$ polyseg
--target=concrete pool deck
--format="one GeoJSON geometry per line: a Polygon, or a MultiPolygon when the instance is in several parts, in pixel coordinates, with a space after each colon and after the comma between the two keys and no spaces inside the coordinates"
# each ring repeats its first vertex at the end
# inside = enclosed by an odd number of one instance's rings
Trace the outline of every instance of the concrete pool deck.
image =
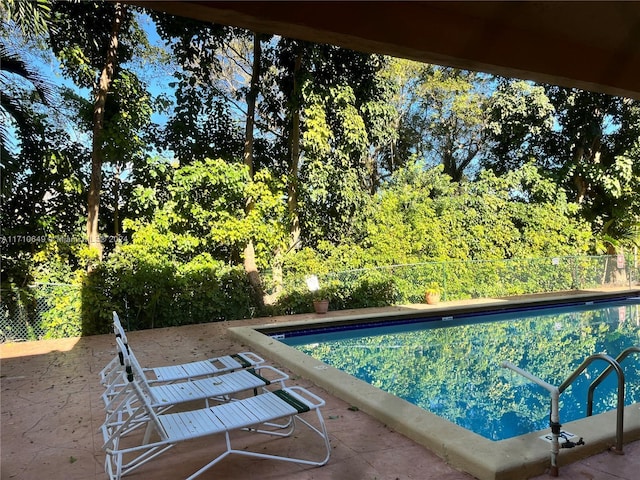
{"type": "MultiPolygon", "coordinates": [[[[90,337],[0,345],[1,422],[0,451],[0,478],[32,480],[46,476],[48,480],[107,479],[103,467],[102,438],[97,431],[104,418],[98,372],[113,357],[115,350],[112,334],[90,337]]],[[[345,384],[353,397],[340,398],[331,391],[335,386],[331,382],[326,390],[320,383],[328,378],[328,369],[305,360],[278,358],[278,352],[270,347],[263,353],[269,362],[290,372],[290,383],[303,385],[327,400],[327,405],[323,411],[329,432],[333,455],[326,467],[312,468],[279,462],[231,456],[200,477],[246,480],[257,478],[293,480],[414,479],[470,480],[473,476],[458,470],[468,467],[437,445],[425,446],[409,438],[409,434],[393,424],[395,413],[415,424],[417,432],[442,428],[442,435],[458,443],[463,442],[450,427],[413,419],[414,412],[399,410],[371,394],[355,392],[345,384]],[[377,403],[390,418],[376,419],[366,411],[377,403]],[[310,378],[314,372],[321,380],[310,378]]],[[[296,316],[226,322],[131,332],[129,339],[139,358],[146,366],[191,361],[217,355],[261,348],[259,343],[245,343],[236,329],[259,325],[315,321],[322,316],[309,314],[296,316]]],[[[568,465],[571,453],[585,447],[559,452],[560,478],[593,480],[636,479],[640,466],[640,443],[634,435],[625,439],[624,456],[603,452],[568,465]]],[[[185,477],[207,462],[209,451],[224,442],[222,438],[181,445],[127,477],[133,479],[173,480],[185,477]]],[[[248,443],[257,443],[267,451],[297,450],[313,448],[304,434],[300,438],[283,440],[248,439],[248,443]]],[[[463,443],[459,446],[462,451],[482,451],[489,465],[502,453],[463,443]]],[[[367,310],[368,316],[396,315],[399,307],[367,310]]],[[[337,312],[323,318],[343,318],[363,314],[363,312],[337,312]]],[[[637,409],[625,418],[627,426],[640,416],[637,409]]],[[[587,447],[589,455],[605,447],[587,447]]],[[[458,304],[453,302],[436,307],[445,309],[458,304]]],[[[522,459],[514,456],[510,462],[522,464],[522,459]]],[[[610,443],[613,437],[603,431],[602,435],[610,443]]],[[[531,447],[527,446],[524,453],[529,456],[531,447]]],[[[601,430],[599,423],[590,428],[601,430]]],[[[584,438],[590,443],[591,433],[584,438]]],[[[538,474],[530,470],[528,477],[538,474]]],[[[544,473],[538,479],[548,478],[544,473]]]]}

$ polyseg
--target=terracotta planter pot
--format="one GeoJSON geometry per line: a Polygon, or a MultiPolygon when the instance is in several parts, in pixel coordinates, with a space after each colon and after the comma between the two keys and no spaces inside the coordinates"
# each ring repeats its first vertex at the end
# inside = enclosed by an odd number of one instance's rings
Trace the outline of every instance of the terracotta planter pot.
{"type": "Polygon", "coordinates": [[[435,304],[439,303],[440,299],[440,293],[426,293],[425,296],[425,300],[427,304],[435,304]]]}
{"type": "Polygon", "coordinates": [[[329,302],[328,300],[314,300],[313,303],[315,312],[318,314],[325,314],[328,312],[329,302]]]}

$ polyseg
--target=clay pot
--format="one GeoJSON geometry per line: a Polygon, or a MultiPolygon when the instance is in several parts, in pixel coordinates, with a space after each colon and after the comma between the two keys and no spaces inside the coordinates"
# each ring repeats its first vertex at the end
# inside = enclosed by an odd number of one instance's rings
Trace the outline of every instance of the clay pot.
{"type": "Polygon", "coordinates": [[[317,314],[324,314],[328,313],[329,301],[325,299],[326,300],[315,300],[313,301],[314,309],[317,314]]]}

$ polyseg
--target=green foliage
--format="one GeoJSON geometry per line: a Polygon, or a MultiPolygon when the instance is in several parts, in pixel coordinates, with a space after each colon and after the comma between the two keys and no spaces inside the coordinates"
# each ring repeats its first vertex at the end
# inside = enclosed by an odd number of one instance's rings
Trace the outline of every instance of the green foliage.
{"type": "Polygon", "coordinates": [[[486,116],[488,100],[484,84],[488,81],[488,76],[474,72],[442,67],[436,67],[427,71],[418,90],[424,100],[423,107],[427,112],[426,119],[429,125],[430,151],[435,154],[436,161],[442,164],[445,172],[456,182],[465,178],[465,172],[480,153],[486,149],[486,130],[487,120],[486,116]]]}
{"type": "Polygon", "coordinates": [[[168,200],[161,207],[150,190],[148,201],[158,206],[151,221],[126,221],[125,226],[131,234],[131,243],[121,245],[91,274],[85,290],[86,301],[93,306],[86,310],[85,329],[99,332],[109,324],[99,312],[115,309],[124,313],[130,328],[151,328],[249,317],[255,314],[249,283],[241,266],[230,266],[228,259],[239,254],[249,238],[253,237],[262,263],[266,264],[264,255],[283,239],[279,225],[278,182],[265,172],[257,172],[253,182],[249,181],[246,167],[227,163],[221,160],[207,160],[192,163],[173,171],[167,184],[168,200]],[[248,217],[245,212],[244,202],[248,192],[260,201],[248,217]]]}
{"type": "Polygon", "coordinates": [[[429,294],[438,295],[442,293],[442,289],[441,288],[437,282],[431,282],[426,286],[425,293],[425,294],[429,294]]]}
{"type": "Polygon", "coordinates": [[[324,61],[308,68],[323,68],[312,71],[302,86],[303,124],[301,143],[305,159],[300,170],[301,190],[300,199],[304,207],[301,211],[301,223],[305,238],[305,244],[314,245],[323,239],[338,244],[345,239],[359,234],[368,210],[369,184],[375,181],[376,172],[368,157],[368,148],[370,144],[370,130],[374,130],[377,136],[384,136],[384,111],[374,107],[380,103],[379,92],[374,88],[367,92],[360,88],[357,82],[368,81],[375,83],[377,67],[373,66],[373,61],[355,52],[345,52],[335,48],[317,47],[313,61],[324,61]],[[328,83],[325,68],[339,70],[339,78],[328,83]],[[329,63],[349,56],[351,67],[329,63]]]}
{"type": "Polygon", "coordinates": [[[112,83],[105,110],[105,130],[103,134],[105,139],[103,146],[106,160],[112,163],[122,162],[122,159],[139,162],[143,161],[142,156],[147,140],[143,137],[143,133],[150,123],[152,111],[151,97],[145,86],[133,72],[122,69],[112,83]]]}
{"type": "Polygon", "coordinates": [[[250,317],[252,308],[249,283],[241,267],[228,267],[220,262],[213,260],[209,254],[203,254],[194,258],[189,263],[178,266],[176,282],[176,297],[173,315],[181,320],[175,324],[196,323],[238,319],[250,317]]]}
{"type": "Polygon", "coordinates": [[[398,293],[395,279],[376,271],[371,271],[361,277],[358,280],[344,295],[344,308],[360,308],[389,306],[395,304],[398,298],[398,293]]]}
{"type": "Polygon", "coordinates": [[[0,284],[2,295],[2,317],[0,317],[0,340],[5,341],[14,339],[29,340],[37,340],[41,338],[43,333],[38,324],[36,315],[37,309],[37,302],[35,290],[31,288],[24,288],[9,281],[5,281],[0,284]]]}
{"type": "Polygon", "coordinates": [[[223,59],[219,50],[231,40],[233,32],[242,37],[242,32],[223,25],[177,17],[154,11],[151,14],[155,21],[160,36],[168,46],[178,67],[174,69],[173,77],[177,80],[169,86],[175,89],[175,107],[165,127],[160,130],[159,142],[162,147],[175,152],[176,158],[184,165],[197,160],[201,161],[207,158],[223,158],[228,161],[242,157],[242,133],[231,111],[236,108],[234,104],[237,100],[232,93],[217,87],[215,80],[222,72],[223,59]]]}
{"type": "Polygon", "coordinates": [[[285,291],[279,296],[277,304],[270,307],[269,312],[270,315],[288,315],[302,313],[309,313],[313,312],[313,295],[308,290],[296,289],[295,290],[285,291]]]}
{"type": "Polygon", "coordinates": [[[271,315],[282,315],[298,313],[308,313],[313,311],[313,301],[327,299],[331,309],[336,310],[355,308],[381,307],[392,305],[397,301],[397,291],[395,283],[395,279],[380,271],[370,270],[359,275],[352,281],[345,281],[327,276],[319,291],[311,292],[304,286],[300,285],[284,292],[279,298],[277,304],[271,308],[271,315]]]}
{"type": "Polygon", "coordinates": [[[206,253],[221,261],[238,263],[238,257],[251,238],[256,250],[258,264],[264,268],[269,265],[269,256],[284,243],[286,236],[283,224],[284,206],[280,200],[282,182],[265,171],[255,172],[253,181],[249,179],[247,167],[239,164],[231,164],[219,159],[215,160],[205,159],[174,170],[167,181],[165,203],[160,205],[162,199],[156,196],[163,191],[156,189],[139,189],[138,205],[143,202],[150,206],[156,206],[152,220],[126,220],[125,227],[132,235],[133,241],[161,255],[188,260],[199,254],[206,253]],[[244,209],[247,197],[254,198],[255,207],[248,215],[244,209]]]}
{"type": "Polygon", "coordinates": [[[491,97],[489,108],[489,122],[488,126],[491,147],[487,155],[483,160],[483,165],[499,173],[503,174],[520,167],[526,159],[531,158],[544,159],[544,155],[536,143],[536,139],[551,133],[554,124],[553,115],[555,109],[546,95],[544,87],[531,85],[528,81],[501,81],[491,97]]]}
{"type": "Polygon", "coordinates": [[[250,227],[244,219],[245,186],[249,179],[248,170],[242,166],[228,164],[221,159],[215,160],[208,160],[195,162],[176,171],[173,183],[169,188],[172,197],[171,210],[172,231],[190,239],[193,244],[207,246],[219,245],[223,249],[232,250],[247,239],[250,227]]]}
{"type": "Polygon", "coordinates": [[[251,32],[153,12],[143,17],[127,6],[114,74],[104,110],[101,233],[123,234],[124,242],[107,245],[104,263],[89,250],[73,243],[82,233],[90,159],[87,139],[93,123],[93,90],[102,67],[115,9],[110,2],[51,2],[4,2],[28,28],[30,9],[35,31],[51,22],[50,48],[62,63],[62,75],[84,89],[63,88],[52,106],[46,81],[34,74],[27,60],[2,53],[3,109],[20,144],[14,148],[3,145],[1,208],[3,235],[67,236],[72,242],[3,243],[2,279],[24,287],[34,281],[68,283],[82,289],[80,302],[69,292],[52,298],[47,330],[89,333],[107,332],[110,309],[124,312],[133,329],[264,314],[253,305],[241,267],[244,248],[252,242],[266,289],[277,288],[281,266],[285,290],[273,312],[310,312],[312,295],[303,284],[305,275],[318,274],[334,309],[421,302],[428,284],[436,281],[448,299],[521,293],[578,286],[610,271],[599,265],[555,265],[536,259],[581,254],[601,248],[609,253],[639,244],[640,110],[635,101],[519,81],[492,79],[484,75],[281,38],[263,38],[260,58],[252,59],[251,32]],[[241,163],[250,66],[261,64],[256,103],[252,173],[241,163]],[[165,47],[150,44],[141,22],[154,22],[165,47]],[[291,246],[289,233],[299,219],[300,243],[291,246]],[[148,91],[155,80],[166,88],[155,100],[148,91]],[[268,285],[264,272],[271,269],[273,278],[268,285]],[[480,157],[489,171],[477,169],[480,157]],[[163,125],[151,123],[160,114],[163,125]]]}
{"type": "MultiPolygon", "coordinates": [[[[103,69],[105,61],[105,55],[111,39],[111,27],[116,14],[116,7],[114,2],[71,2],[58,0],[53,2],[52,15],[55,20],[55,29],[51,32],[50,39],[51,47],[62,63],[62,67],[66,75],[78,85],[85,88],[94,88],[97,77],[96,73],[103,69]]],[[[118,42],[118,54],[119,64],[123,64],[130,59],[134,50],[133,45],[139,40],[137,31],[132,25],[135,19],[127,9],[121,28],[121,35],[118,42]]]]}
{"type": "Polygon", "coordinates": [[[575,211],[567,201],[563,192],[541,178],[534,169],[525,169],[501,178],[484,171],[476,182],[461,184],[455,192],[438,169],[419,171],[414,166],[396,173],[398,180],[382,191],[369,223],[367,241],[371,255],[383,264],[399,264],[441,259],[483,259],[559,255],[577,251],[585,252],[591,239],[584,224],[574,218],[575,211]],[[527,201],[533,194],[541,200],[543,188],[549,192],[543,203],[527,201]]]}
{"type": "MultiPolygon", "coordinates": [[[[82,175],[80,168],[85,151],[78,142],[74,141],[51,113],[54,106],[60,107],[65,104],[58,103],[57,90],[50,79],[41,73],[41,67],[32,66],[33,58],[42,53],[37,42],[25,40],[15,29],[6,30],[3,23],[1,31],[8,36],[0,44],[0,84],[2,88],[0,99],[0,115],[3,119],[0,129],[0,154],[2,158],[0,178],[0,216],[2,220],[2,235],[9,237],[38,239],[36,243],[42,243],[48,235],[71,235],[75,230],[78,215],[76,207],[82,190],[82,175]]],[[[34,253],[33,241],[6,242],[3,246],[3,281],[12,278],[20,285],[29,276],[28,269],[13,269],[12,265],[34,253]]]]}
{"type": "Polygon", "coordinates": [[[65,287],[48,288],[38,289],[37,296],[47,301],[48,308],[41,316],[41,329],[46,332],[44,336],[45,339],[54,338],[64,338],[81,336],[83,332],[82,323],[82,298],[81,291],[78,285],[63,286],[65,287]]]}
{"type": "MultiPolygon", "coordinates": [[[[439,169],[425,170],[415,164],[397,171],[388,187],[380,190],[367,225],[367,235],[361,244],[343,244],[335,248],[328,242],[319,244],[317,250],[306,248],[288,256],[283,265],[288,284],[304,291],[304,276],[315,273],[326,282],[338,281],[338,298],[332,300],[332,308],[351,308],[374,305],[378,298],[381,304],[422,302],[427,287],[434,282],[444,291],[447,300],[570,289],[582,284],[575,274],[574,268],[562,261],[559,267],[535,257],[562,256],[586,252],[593,241],[587,226],[575,217],[576,206],[568,202],[563,191],[539,174],[535,167],[527,166],[504,177],[497,177],[490,172],[481,173],[477,181],[456,186],[439,169]],[[368,291],[367,276],[373,273],[379,277],[376,290],[365,297],[362,293],[368,291]]],[[[290,293],[284,299],[284,311],[309,308],[304,296],[290,293]]]]}
{"type": "Polygon", "coordinates": [[[129,329],[155,328],[252,317],[250,287],[242,269],[238,267],[229,267],[205,254],[194,257],[191,261],[181,264],[170,262],[136,246],[121,246],[106,261],[90,274],[84,287],[83,296],[84,318],[84,334],[105,333],[109,330],[109,316],[112,309],[118,311],[129,329]]]}
{"type": "Polygon", "coordinates": [[[51,23],[51,9],[49,0],[35,0],[31,1],[13,0],[2,0],[0,3],[0,11],[4,21],[5,17],[17,25],[25,36],[43,36],[47,34],[51,23]]]}
{"type": "Polygon", "coordinates": [[[632,191],[637,192],[640,157],[637,145],[640,137],[640,101],[591,92],[548,85],[534,86],[518,81],[504,79],[499,86],[491,106],[491,134],[492,148],[484,163],[495,171],[503,174],[531,161],[541,168],[554,182],[565,189],[569,198],[579,204],[580,214],[591,226],[592,233],[605,235],[613,224],[624,226],[610,237],[619,239],[618,247],[630,246],[624,227],[637,222],[640,214],[632,191]]]}

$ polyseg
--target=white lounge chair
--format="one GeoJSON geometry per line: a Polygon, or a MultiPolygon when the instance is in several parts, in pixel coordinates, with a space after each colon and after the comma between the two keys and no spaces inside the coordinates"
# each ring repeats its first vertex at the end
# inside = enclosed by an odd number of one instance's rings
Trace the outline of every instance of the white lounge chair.
{"type": "MultiPolygon", "coordinates": [[[[128,352],[122,340],[118,337],[116,341],[119,352],[124,352],[123,359],[127,356],[130,363],[131,372],[135,375],[148,401],[150,407],[158,414],[166,411],[176,405],[203,400],[206,407],[210,407],[210,400],[220,403],[237,399],[237,395],[247,392],[257,395],[261,391],[266,391],[268,387],[284,388],[288,375],[272,366],[262,365],[255,368],[246,369],[201,379],[168,384],[149,384],[144,375],[144,371],[137,361],[135,357],[128,352]]],[[[121,411],[125,408],[131,410],[133,405],[124,406],[123,402],[132,400],[129,390],[131,386],[126,378],[127,372],[123,370],[122,382],[116,382],[121,388],[107,388],[102,396],[105,406],[107,417],[113,412],[121,411]]],[[[145,422],[149,419],[143,418],[138,422],[145,422]]]]}
{"type": "MultiPolygon", "coordinates": [[[[146,388],[151,404],[159,411],[165,411],[168,406],[197,400],[205,400],[205,406],[209,406],[209,399],[219,402],[225,402],[231,400],[232,396],[246,390],[253,390],[256,395],[258,389],[274,384],[284,387],[284,382],[289,378],[287,374],[271,366],[260,364],[254,367],[231,371],[223,374],[191,380],[169,383],[150,382],[145,375],[145,370],[141,367],[131,349],[121,338],[117,336],[118,359],[123,358],[123,351],[127,354],[132,365],[138,372],[139,381],[146,384],[146,388]]],[[[107,412],[113,411],[112,403],[120,401],[123,396],[128,383],[123,375],[124,367],[119,377],[114,377],[112,382],[106,388],[102,396],[107,412]]]]}
{"type": "MultiPolygon", "coordinates": [[[[253,391],[257,395],[257,389],[262,389],[271,385],[278,385],[284,387],[284,381],[289,378],[287,374],[271,366],[263,365],[256,369],[246,369],[206,378],[176,383],[159,385],[147,385],[151,405],[160,409],[178,404],[199,400],[205,400],[205,406],[209,406],[209,399],[218,402],[225,402],[233,399],[232,395],[247,391],[253,391]],[[267,379],[263,374],[266,369],[276,377],[267,379]]],[[[114,391],[106,391],[102,396],[107,412],[112,411],[114,402],[118,402],[119,398],[127,394],[124,387],[117,392],[111,395],[114,391]]]]}
{"type": "MultiPolygon", "coordinates": [[[[210,358],[205,360],[174,365],[144,368],[145,376],[150,383],[157,382],[170,383],[176,381],[216,375],[231,371],[258,366],[264,363],[264,359],[252,352],[241,352],[236,354],[210,358]]],[[[100,373],[101,383],[108,388],[121,377],[122,367],[122,359],[120,352],[100,373]]],[[[113,311],[113,326],[116,337],[122,338],[125,347],[131,352],[125,332],[119,320],[117,313],[113,311]]]]}
{"type": "Polygon", "coordinates": [[[105,470],[111,480],[117,480],[155,458],[179,443],[199,438],[221,435],[225,438],[224,450],[186,480],[194,479],[230,454],[234,454],[319,466],[326,464],[330,457],[330,445],[325,423],[320,410],[326,404],[322,399],[302,387],[294,386],[207,408],[168,414],[157,414],[144,390],[145,386],[137,380],[135,370],[125,352],[124,359],[130,387],[126,389],[128,397],[119,404],[123,407],[109,415],[102,427],[104,443],[103,448],[106,453],[105,470]],[[322,439],[323,458],[317,460],[267,454],[243,448],[239,449],[232,446],[231,433],[240,430],[283,437],[291,436],[299,423],[303,424],[322,439]],[[143,438],[123,435],[142,417],[148,418],[148,428],[143,438]],[[302,415],[315,411],[317,416],[317,425],[303,418],[302,415]],[[285,424],[286,430],[272,421],[288,420],[285,424]],[[132,405],[136,405],[135,409],[128,409],[132,405]]]}

